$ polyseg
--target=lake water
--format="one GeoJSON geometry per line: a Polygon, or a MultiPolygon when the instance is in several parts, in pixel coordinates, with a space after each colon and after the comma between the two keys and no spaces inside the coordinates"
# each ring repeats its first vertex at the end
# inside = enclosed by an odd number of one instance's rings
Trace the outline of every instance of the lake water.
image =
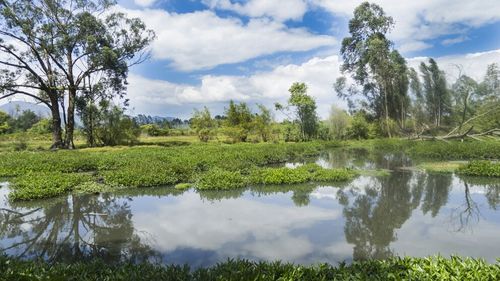
{"type": "MultiPolygon", "coordinates": [[[[386,154],[360,151],[331,150],[314,159],[307,159],[326,167],[351,167],[357,169],[387,169],[392,171],[388,176],[360,176],[348,183],[256,187],[226,192],[177,191],[170,187],[135,189],[97,196],[89,195],[74,195],[47,200],[10,204],[6,199],[8,187],[0,188],[0,250],[9,255],[24,258],[44,258],[48,260],[79,260],[91,257],[99,257],[111,262],[120,260],[145,261],[206,266],[231,258],[242,258],[256,260],[281,260],[304,264],[327,262],[334,264],[344,261],[385,258],[396,255],[425,256],[439,254],[446,256],[453,254],[483,258],[493,263],[500,255],[500,179],[458,177],[450,174],[431,174],[411,169],[415,161],[400,153],[386,154]]],[[[287,166],[297,166],[301,163],[288,163],[287,166]]]]}

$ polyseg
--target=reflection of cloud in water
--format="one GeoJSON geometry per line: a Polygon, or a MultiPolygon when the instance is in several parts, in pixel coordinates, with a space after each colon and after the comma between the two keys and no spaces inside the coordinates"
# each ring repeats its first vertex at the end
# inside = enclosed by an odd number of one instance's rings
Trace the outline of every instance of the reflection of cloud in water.
{"type": "Polygon", "coordinates": [[[138,230],[148,232],[155,238],[158,250],[166,252],[182,248],[194,248],[202,250],[216,250],[220,256],[247,256],[262,259],[296,259],[311,253],[314,247],[307,237],[301,236],[293,236],[291,230],[310,227],[320,220],[332,220],[341,217],[340,211],[330,210],[317,207],[300,208],[270,204],[244,198],[223,200],[212,204],[203,204],[196,193],[188,192],[167,205],[157,202],[157,206],[151,206],[148,213],[138,212],[134,214],[134,224],[138,230]]]}
{"type": "Polygon", "coordinates": [[[447,213],[436,218],[416,212],[408,222],[398,232],[398,237],[403,238],[392,243],[391,247],[397,251],[401,255],[406,254],[423,257],[430,255],[440,254],[446,257],[453,254],[457,254],[462,256],[481,257],[489,261],[494,262],[500,252],[500,245],[499,241],[500,225],[496,223],[483,220],[476,224],[474,233],[462,232],[454,232],[442,226],[447,225],[447,213]],[[415,247],[415,243],[423,245],[420,247],[415,247]],[[443,222],[437,224],[436,220],[443,222]]]}
{"type": "Polygon", "coordinates": [[[321,186],[316,189],[310,194],[310,197],[317,199],[328,199],[337,200],[337,193],[339,189],[339,188],[334,187],[330,186],[321,186]]]}

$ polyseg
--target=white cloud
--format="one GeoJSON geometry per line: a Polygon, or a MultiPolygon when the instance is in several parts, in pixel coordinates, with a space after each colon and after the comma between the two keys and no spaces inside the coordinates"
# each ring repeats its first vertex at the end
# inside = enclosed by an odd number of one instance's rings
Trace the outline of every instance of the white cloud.
{"type": "MultiPolygon", "coordinates": [[[[470,28],[478,27],[482,25],[500,20],[500,6],[498,0],[429,0],[411,1],[389,0],[373,0],[372,2],[380,5],[386,13],[394,18],[396,23],[395,28],[391,36],[402,48],[409,52],[428,48],[430,45],[425,43],[426,40],[437,38],[440,36],[454,34],[460,35],[466,32],[470,28]]],[[[365,0],[343,1],[321,0],[310,0],[310,2],[326,9],[334,14],[346,16],[346,18],[351,18],[355,7],[365,0]]]]}
{"type": "Polygon", "coordinates": [[[209,75],[201,77],[201,84],[197,86],[182,85],[159,80],[151,80],[131,73],[129,80],[128,98],[137,113],[146,113],[153,107],[160,105],[167,107],[189,103],[208,104],[218,102],[226,102],[232,99],[240,101],[257,102],[272,107],[274,102],[285,102],[289,95],[288,90],[293,82],[305,82],[309,88],[309,92],[316,100],[318,104],[318,112],[325,117],[333,102],[340,106],[345,106],[344,101],[339,100],[333,90],[332,86],[335,80],[339,75],[339,63],[337,55],[323,58],[313,58],[301,64],[291,64],[279,66],[270,71],[258,73],[250,76],[219,76],[209,75]]]}
{"type": "Polygon", "coordinates": [[[257,57],[282,52],[306,51],[325,46],[331,46],[336,42],[333,37],[324,35],[314,35],[304,29],[296,28],[289,28],[282,23],[265,18],[251,19],[246,23],[237,18],[220,18],[213,12],[208,10],[182,14],[170,13],[164,10],[155,9],[133,10],[120,9],[132,16],[141,18],[147,26],[156,32],[157,38],[152,44],[152,53],[154,58],[171,60],[173,67],[179,70],[188,71],[213,68],[218,65],[242,62],[257,57]]]}
{"type": "MultiPolygon", "coordinates": [[[[289,95],[288,90],[291,84],[297,81],[306,83],[309,87],[309,93],[316,99],[318,106],[318,112],[321,117],[326,117],[332,104],[342,107],[346,107],[345,102],[337,97],[332,87],[333,83],[340,74],[339,68],[340,62],[338,56],[328,56],[323,58],[315,57],[301,64],[290,64],[278,66],[270,71],[262,72],[247,76],[234,76],[226,75],[222,76],[210,75],[201,77],[200,85],[196,86],[172,83],[160,80],[151,80],[131,73],[129,80],[128,98],[130,98],[131,106],[135,108],[136,113],[160,114],[160,112],[152,112],[151,109],[160,107],[168,109],[179,108],[178,105],[194,105],[198,107],[215,103],[226,102],[230,100],[245,101],[252,103],[262,103],[272,108],[273,102],[285,102],[289,95]]],[[[487,65],[493,62],[500,62],[500,49],[488,52],[442,57],[436,59],[440,67],[447,72],[450,82],[456,79],[457,73],[456,65],[461,65],[466,74],[476,79],[480,79],[484,76],[487,65]]],[[[408,59],[408,64],[418,70],[418,65],[429,58],[419,57],[408,59]]],[[[184,112],[184,116],[188,116],[191,112],[184,112]]]]}
{"type": "Polygon", "coordinates": [[[252,0],[248,1],[243,4],[238,2],[234,3],[229,0],[203,0],[210,8],[214,9],[227,10],[235,12],[239,14],[251,17],[270,17],[278,21],[295,20],[300,20],[307,11],[308,6],[305,0],[270,1],[268,0],[252,0]]]}
{"type": "MultiPolygon", "coordinates": [[[[467,75],[477,80],[482,80],[486,72],[487,65],[495,62],[500,64],[500,49],[495,50],[484,52],[474,53],[463,55],[458,55],[439,57],[435,59],[441,69],[445,70],[449,83],[454,81],[458,78],[459,70],[458,66],[462,69],[462,73],[467,75]]],[[[426,57],[418,57],[407,60],[409,65],[417,70],[421,62],[427,62],[428,58],[426,57]]]]}
{"type": "Polygon", "coordinates": [[[144,7],[148,7],[154,4],[157,0],[134,0],[134,3],[139,6],[144,7]]]}
{"type": "Polygon", "coordinates": [[[441,41],[441,44],[447,46],[463,42],[469,40],[470,38],[464,35],[460,35],[455,37],[446,39],[441,41]]]}

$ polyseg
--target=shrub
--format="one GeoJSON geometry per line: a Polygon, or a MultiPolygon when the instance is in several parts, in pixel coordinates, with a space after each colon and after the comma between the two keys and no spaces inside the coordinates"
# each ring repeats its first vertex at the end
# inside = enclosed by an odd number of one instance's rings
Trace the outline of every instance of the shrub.
{"type": "Polygon", "coordinates": [[[472,161],[467,164],[462,166],[458,168],[458,173],[466,175],[475,176],[500,177],[500,163],[496,162],[486,161],[472,161]]]}
{"type": "Polygon", "coordinates": [[[189,183],[181,183],[177,184],[173,187],[176,189],[183,190],[191,188],[191,184],[189,183]]]}

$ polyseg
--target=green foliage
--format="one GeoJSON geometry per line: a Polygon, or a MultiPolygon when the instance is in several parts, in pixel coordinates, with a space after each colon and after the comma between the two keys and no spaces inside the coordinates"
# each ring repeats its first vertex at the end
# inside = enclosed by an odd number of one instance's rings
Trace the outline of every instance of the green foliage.
{"type": "Polygon", "coordinates": [[[59,172],[42,172],[40,173],[28,173],[15,178],[13,182],[13,192],[9,195],[12,200],[28,200],[56,196],[69,191],[76,186],[90,179],[89,175],[73,173],[74,174],[67,174],[59,172]]]}
{"type": "Polygon", "coordinates": [[[270,110],[260,103],[258,106],[260,112],[254,117],[253,126],[253,127],[257,134],[261,137],[262,141],[266,142],[270,139],[272,132],[271,126],[272,120],[272,118],[270,110]]]}
{"type": "Polygon", "coordinates": [[[52,121],[51,119],[43,118],[31,127],[28,131],[29,133],[40,134],[46,134],[51,132],[52,130],[52,121]]]}
{"type": "Polygon", "coordinates": [[[212,118],[209,109],[205,106],[204,109],[200,111],[199,110],[195,110],[192,117],[191,122],[191,126],[197,133],[199,138],[202,142],[206,142],[210,139],[217,124],[212,118]]]}
{"type": "MultiPolygon", "coordinates": [[[[409,103],[408,91],[409,81],[407,77],[407,68],[405,59],[400,55],[398,51],[393,49],[393,44],[385,35],[395,26],[392,17],[386,15],[382,8],[375,3],[363,2],[355,9],[353,18],[349,22],[349,30],[350,36],[343,39],[340,52],[343,58],[342,71],[349,73],[362,90],[362,94],[368,102],[365,106],[375,113],[376,118],[387,123],[390,118],[398,120],[403,123],[409,103]]],[[[349,87],[348,92],[344,93],[346,79],[342,77],[336,81],[335,88],[340,97],[347,98],[352,105],[352,96],[358,95],[360,91],[353,87],[349,87]]]]}
{"type": "Polygon", "coordinates": [[[458,173],[461,174],[472,176],[481,176],[496,177],[500,177],[500,163],[498,162],[484,161],[472,161],[467,164],[462,166],[458,168],[458,173]]]}
{"type": "Polygon", "coordinates": [[[103,145],[111,146],[124,144],[128,145],[137,143],[140,132],[139,126],[129,117],[125,115],[123,109],[116,106],[103,105],[100,110],[100,116],[98,125],[96,129],[97,140],[103,145]]]}
{"type": "MultiPolygon", "coordinates": [[[[12,177],[15,183],[19,177],[25,183],[28,179],[25,175],[31,175],[30,179],[36,182],[43,182],[45,186],[38,185],[38,188],[47,190],[47,192],[36,190],[33,194],[33,198],[48,197],[60,195],[72,190],[98,192],[102,186],[90,186],[90,182],[102,183],[111,188],[124,187],[134,187],[172,185],[179,183],[193,183],[204,177],[202,186],[207,187],[209,180],[214,180],[216,188],[220,186],[220,182],[216,182],[217,176],[226,177],[225,171],[238,174],[244,177],[253,168],[319,154],[326,144],[315,142],[303,143],[275,144],[270,143],[225,145],[217,144],[194,144],[186,146],[154,147],[97,148],[73,151],[62,151],[18,152],[0,153],[0,177],[12,177]],[[86,175],[85,180],[75,182],[71,181],[61,189],[60,178],[68,177],[86,175]],[[224,172],[217,173],[220,169],[224,172]]],[[[18,199],[30,199],[29,184],[25,184],[22,189],[24,195],[18,199]]],[[[230,177],[237,177],[230,173],[230,177]]]]}
{"type": "Polygon", "coordinates": [[[188,183],[179,183],[180,184],[176,184],[174,187],[175,189],[184,190],[188,189],[192,187],[192,184],[188,183]]]}
{"type": "Polygon", "coordinates": [[[283,132],[282,132],[284,139],[285,142],[297,142],[302,140],[301,134],[299,126],[296,124],[289,122],[284,122],[283,127],[283,132]]]}
{"type": "Polygon", "coordinates": [[[328,124],[332,137],[337,140],[341,140],[345,139],[348,135],[348,129],[351,124],[352,119],[346,111],[334,106],[332,106],[328,120],[328,124]]]}
{"type": "Polygon", "coordinates": [[[24,110],[20,115],[15,118],[11,118],[10,121],[10,127],[14,130],[25,132],[28,130],[41,120],[40,117],[30,110],[24,110]]]}
{"type": "Polygon", "coordinates": [[[160,128],[158,125],[154,124],[147,124],[140,126],[142,132],[146,133],[147,135],[155,137],[158,136],[168,136],[170,132],[171,131],[167,128],[160,128]]]}
{"type": "Polygon", "coordinates": [[[220,132],[227,136],[230,139],[231,143],[244,142],[247,140],[248,134],[248,130],[238,126],[234,127],[225,127],[220,130],[220,132]]]}
{"type": "Polygon", "coordinates": [[[463,163],[464,162],[454,161],[448,161],[444,162],[429,162],[423,163],[418,165],[418,167],[428,172],[441,173],[452,173],[458,169],[463,163]]]}
{"type": "Polygon", "coordinates": [[[236,171],[235,172],[218,169],[216,168],[202,174],[197,181],[196,184],[197,189],[204,190],[225,190],[230,189],[241,188],[245,187],[246,183],[246,179],[242,176],[240,172],[236,171]]]}
{"type": "Polygon", "coordinates": [[[361,140],[362,139],[368,139],[369,137],[370,127],[369,129],[369,124],[366,120],[365,115],[362,111],[358,111],[353,117],[350,125],[347,129],[347,134],[348,134],[350,138],[361,140]]]}
{"type": "Polygon", "coordinates": [[[74,191],[81,193],[90,194],[97,194],[114,190],[112,187],[101,183],[99,183],[92,181],[87,181],[72,187],[74,191]]]}
{"type": "Polygon", "coordinates": [[[0,279],[8,281],[21,280],[114,280],[118,281],[133,280],[183,280],[204,281],[227,280],[253,280],[257,281],[274,280],[295,280],[299,281],[332,280],[477,280],[498,280],[500,276],[500,267],[498,263],[490,264],[481,259],[463,258],[453,256],[448,259],[439,256],[424,258],[393,258],[385,260],[378,260],[356,261],[351,264],[342,263],[336,267],[328,264],[304,265],[299,265],[277,261],[271,262],[257,262],[245,260],[229,260],[207,268],[192,269],[187,266],[172,265],[164,266],[147,263],[134,264],[128,263],[107,264],[100,260],[84,261],[72,264],[62,263],[49,264],[43,261],[24,261],[0,256],[0,279]]]}
{"type": "Polygon", "coordinates": [[[300,83],[296,82],[290,87],[289,91],[291,95],[288,101],[288,104],[293,107],[295,107],[295,111],[303,139],[308,140],[312,138],[316,135],[318,123],[317,125],[318,119],[316,111],[316,104],[315,100],[311,96],[307,95],[307,85],[304,83],[300,83]]]}
{"type": "Polygon", "coordinates": [[[0,134],[3,134],[9,132],[10,130],[11,116],[6,113],[2,111],[0,111],[0,134]]]}
{"type": "Polygon", "coordinates": [[[427,66],[424,62],[420,66],[423,78],[423,83],[424,95],[428,112],[430,116],[434,121],[436,126],[441,126],[441,118],[445,115],[450,113],[450,109],[448,107],[450,103],[450,93],[446,86],[446,77],[444,71],[440,70],[436,62],[431,57],[427,66]]]}
{"type": "Polygon", "coordinates": [[[307,164],[296,168],[267,168],[254,170],[250,176],[250,182],[257,184],[293,184],[311,182],[346,181],[351,179],[356,175],[353,171],[345,169],[325,169],[316,164],[307,164]]]}

